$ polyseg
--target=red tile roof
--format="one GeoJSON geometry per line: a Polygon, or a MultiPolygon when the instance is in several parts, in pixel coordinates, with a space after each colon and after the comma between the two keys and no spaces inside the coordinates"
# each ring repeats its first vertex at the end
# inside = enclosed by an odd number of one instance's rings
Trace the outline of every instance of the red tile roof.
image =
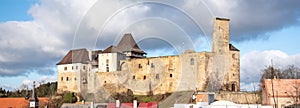
{"type": "Polygon", "coordinates": [[[300,79],[264,79],[263,81],[263,85],[262,85],[264,89],[265,89],[268,96],[273,96],[273,91],[274,89],[274,96],[283,97],[287,97],[296,96],[296,90],[300,91],[300,79]],[[272,82],[273,83],[273,90],[272,88],[272,82]]]}
{"type": "MultiPolygon", "coordinates": [[[[29,100],[25,100],[25,98],[0,98],[0,108],[28,108],[29,106],[29,100]]],[[[38,98],[39,100],[39,106],[44,106],[48,104],[49,102],[49,98],[38,98]]]]}
{"type": "Polygon", "coordinates": [[[148,103],[140,103],[138,107],[139,108],[158,108],[158,103],[156,102],[150,102],[148,103]]]}

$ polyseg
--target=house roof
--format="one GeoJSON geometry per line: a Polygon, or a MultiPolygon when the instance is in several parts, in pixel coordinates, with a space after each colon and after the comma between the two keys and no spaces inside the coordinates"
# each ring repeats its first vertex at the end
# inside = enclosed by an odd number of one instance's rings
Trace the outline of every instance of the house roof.
{"type": "Polygon", "coordinates": [[[135,41],[131,34],[125,34],[122,38],[118,45],[117,46],[118,49],[123,52],[126,51],[132,51],[134,52],[146,54],[146,52],[145,52],[139,48],[139,47],[135,41]]]}
{"type": "Polygon", "coordinates": [[[231,44],[229,44],[229,50],[232,51],[240,51],[238,49],[231,44]]]}
{"type": "Polygon", "coordinates": [[[263,85],[262,85],[263,87],[266,91],[267,96],[273,96],[273,91],[274,89],[274,96],[283,97],[288,97],[297,96],[296,92],[297,88],[299,92],[300,90],[300,79],[264,79],[263,81],[263,85]],[[273,90],[272,88],[272,82],[273,83],[273,90]]]}
{"type": "MultiPolygon", "coordinates": [[[[25,100],[25,98],[0,98],[0,108],[28,108],[29,106],[29,100],[25,100]]],[[[48,104],[49,103],[49,99],[47,98],[39,98],[39,106],[44,106],[48,104]]]]}
{"type": "Polygon", "coordinates": [[[138,108],[158,108],[158,102],[150,102],[146,103],[139,103],[139,104],[138,108]]]}
{"type": "Polygon", "coordinates": [[[89,62],[89,56],[88,51],[84,48],[82,49],[80,49],[70,50],[64,58],[58,63],[56,64],[58,65],[65,64],[80,63],[85,63],[89,62]]]}
{"type": "Polygon", "coordinates": [[[122,52],[120,50],[115,47],[116,46],[111,45],[111,46],[107,48],[102,52],[105,53],[115,53],[122,52]]]}

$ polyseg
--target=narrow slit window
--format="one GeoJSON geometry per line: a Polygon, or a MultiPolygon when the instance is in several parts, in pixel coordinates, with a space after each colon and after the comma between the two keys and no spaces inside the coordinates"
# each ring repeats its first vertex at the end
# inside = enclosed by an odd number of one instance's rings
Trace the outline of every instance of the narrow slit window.
{"type": "Polygon", "coordinates": [[[194,65],[194,61],[195,62],[194,58],[191,58],[190,63],[190,65],[194,65]]]}

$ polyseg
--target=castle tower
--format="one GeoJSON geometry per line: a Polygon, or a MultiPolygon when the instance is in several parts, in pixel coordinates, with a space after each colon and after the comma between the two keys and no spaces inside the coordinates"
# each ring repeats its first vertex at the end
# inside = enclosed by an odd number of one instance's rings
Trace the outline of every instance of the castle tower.
{"type": "Polygon", "coordinates": [[[212,51],[213,55],[212,64],[212,71],[209,75],[209,78],[208,91],[217,91],[221,90],[230,91],[239,91],[239,84],[240,80],[239,73],[239,50],[229,43],[230,34],[229,27],[229,21],[231,20],[224,18],[215,18],[214,23],[213,42],[212,51]]]}
{"type": "Polygon", "coordinates": [[[229,21],[230,21],[229,19],[221,18],[215,18],[214,24],[213,41],[212,51],[213,53],[224,54],[229,51],[229,21]]]}

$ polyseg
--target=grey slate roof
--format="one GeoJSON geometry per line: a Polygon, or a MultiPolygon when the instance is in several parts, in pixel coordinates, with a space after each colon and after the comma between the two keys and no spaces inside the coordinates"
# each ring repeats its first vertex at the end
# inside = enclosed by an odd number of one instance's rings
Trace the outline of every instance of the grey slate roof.
{"type": "Polygon", "coordinates": [[[229,44],[229,50],[232,51],[240,51],[238,49],[231,44],[229,44]]]}
{"type": "Polygon", "coordinates": [[[58,65],[65,64],[80,63],[87,63],[91,60],[89,60],[89,56],[88,51],[84,48],[82,49],[80,49],[70,50],[64,58],[58,63],[56,64],[58,65]]]}
{"type": "Polygon", "coordinates": [[[118,45],[117,46],[117,50],[118,48],[121,52],[128,51],[132,51],[134,52],[146,54],[146,52],[145,52],[139,48],[139,47],[133,38],[131,34],[125,34],[122,38],[118,45]]]}
{"type": "Polygon", "coordinates": [[[105,53],[117,53],[122,52],[120,50],[115,47],[116,46],[111,45],[111,46],[107,48],[102,52],[105,53]]]}

